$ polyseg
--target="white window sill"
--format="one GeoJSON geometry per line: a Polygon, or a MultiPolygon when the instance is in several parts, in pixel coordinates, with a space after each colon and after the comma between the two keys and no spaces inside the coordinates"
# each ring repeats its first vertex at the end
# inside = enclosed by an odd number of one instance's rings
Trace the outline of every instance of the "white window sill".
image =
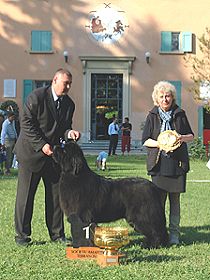
{"type": "Polygon", "coordinates": [[[56,53],[52,50],[53,51],[30,51],[32,50],[28,51],[30,54],[51,54],[56,53]]]}
{"type": "Polygon", "coordinates": [[[159,54],[164,54],[177,55],[182,55],[186,52],[182,51],[159,51],[159,54]]]}

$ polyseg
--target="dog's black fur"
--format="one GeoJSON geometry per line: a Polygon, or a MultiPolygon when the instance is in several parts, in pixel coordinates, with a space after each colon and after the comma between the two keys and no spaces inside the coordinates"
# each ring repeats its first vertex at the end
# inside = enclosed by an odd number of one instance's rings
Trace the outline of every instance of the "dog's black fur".
{"type": "Polygon", "coordinates": [[[73,245],[75,247],[91,245],[85,240],[83,228],[92,223],[101,223],[114,221],[123,218],[137,231],[146,236],[147,244],[148,247],[157,247],[167,245],[168,236],[166,228],[166,224],[165,213],[161,204],[160,191],[152,182],[143,178],[133,178],[111,179],[100,176],[93,172],[88,166],[86,160],[82,151],[78,144],[74,142],[68,142],[64,147],[56,146],[54,149],[54,160],[61,166],[60,189],[60,196],[61,206],[71,225],[73,245]]]}

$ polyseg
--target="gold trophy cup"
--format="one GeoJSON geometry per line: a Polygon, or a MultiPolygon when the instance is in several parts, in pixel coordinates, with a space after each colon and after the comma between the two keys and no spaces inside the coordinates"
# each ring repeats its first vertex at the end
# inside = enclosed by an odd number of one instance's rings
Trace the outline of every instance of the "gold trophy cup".
{"type": "Polygon", "coordinates": [[[97,255],[97,263],[101,266],[118,265],[119,263],[120,258],[124,257],[125,255],[118,252],[118,249],[123,246],[127,245],[129,243],[128,230],[129,229],[118,227],[113,228],[111,227],[97,227],[95,228],[94,241],[95,245],[101,248],[101,252],[97,255]]]}

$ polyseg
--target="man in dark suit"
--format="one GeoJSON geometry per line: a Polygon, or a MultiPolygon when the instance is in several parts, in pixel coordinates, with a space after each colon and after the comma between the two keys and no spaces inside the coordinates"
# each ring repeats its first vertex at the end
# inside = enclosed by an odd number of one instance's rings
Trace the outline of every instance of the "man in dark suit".
{"type": "Polygon", "coordinates": [[[52,149],[54,145],[58,145],[62,139],[70,139],[78,140],[80,136],[79,132],[72,129],[72,119],[75,108],[75,104],[67,94],[71,86],[72,80],[72,75],[68,70],[60,69],[54,75],[51,86],[35,89],[28,97],[23,109],[20,134],[15,147],[15,151],[19,164],[17,192],[15,210],[15,225],[16,233],[15,240],[18,245],[28,245],[31,241],[31,224],[35,194],[39,183],[42,177],[45,188],[45,211],[46,223],[51,241],[65,241],[63,218],[63,214],[60,208],[58,184],[59,176],[59,170],[56,166],[52,158],[53,151],[52,149]]]}

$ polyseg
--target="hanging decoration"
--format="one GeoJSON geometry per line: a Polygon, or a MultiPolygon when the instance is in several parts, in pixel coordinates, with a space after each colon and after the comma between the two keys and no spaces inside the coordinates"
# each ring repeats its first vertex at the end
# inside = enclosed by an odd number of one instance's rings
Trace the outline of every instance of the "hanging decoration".
{"type": "Polygon", "coordinates": [[[123,11],[118,8],[113,6],[109,2],[108,4],[104,3],[103,6],[98,7],[95,11],[90,11],[89,16],[89,22],[90,23],[85,26],[92,37],[98,42],[105,44],[111,44],[116,42],[117,41],[124,35],[125,31],[129,26],[126,19],[125,15],[125,11],[123,11]]]}

